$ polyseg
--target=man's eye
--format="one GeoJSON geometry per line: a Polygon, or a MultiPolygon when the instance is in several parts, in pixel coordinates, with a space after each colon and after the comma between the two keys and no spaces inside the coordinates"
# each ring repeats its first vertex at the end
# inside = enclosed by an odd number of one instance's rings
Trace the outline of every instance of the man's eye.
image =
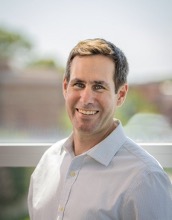
{"type": "Polygon", "coordinates": [[[82,83],[76,83],[75,82],[74,87],[80,88],[84,88],[86,86],[82,83]]]}
{"type": "Polygon", "coordinates": [[[99,85],[94,85],[94,90],[100,90],[105,88],[103,86],[98,84],[99,85]]]}

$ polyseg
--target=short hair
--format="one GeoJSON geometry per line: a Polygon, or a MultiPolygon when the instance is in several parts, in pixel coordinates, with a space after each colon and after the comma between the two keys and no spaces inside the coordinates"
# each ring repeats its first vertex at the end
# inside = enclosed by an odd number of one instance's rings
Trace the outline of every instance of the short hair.
{"type": "Polygon", "coordinates": [[[96,39],[89,39],[82,41],[79,42],[71,51],[68,58],[66,66],[66,70],[64,76],[68,83],[70,79],[70,70],[73,58],[77,56],[85,56],[98,55],[102,55],[110,58],[114,63],[115,67],[115,71],[113,76],[113,80],[115,85],[115,93],[117,93],[117,92],[120,87],[121,86],[127,82],[127,77],[129,70],[128,63],[126,57],[122,51],[112,43],[103,39],[99,38],[94,38],[96,39]]]}

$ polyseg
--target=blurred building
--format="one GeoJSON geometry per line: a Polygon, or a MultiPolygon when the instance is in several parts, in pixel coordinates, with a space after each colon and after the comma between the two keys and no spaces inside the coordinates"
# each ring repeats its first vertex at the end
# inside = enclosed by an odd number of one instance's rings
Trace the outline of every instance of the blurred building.
{"type": "Polygon", "coordinates": [[[131,85],[131,90],[135,90],[135,92],[137,92],[141,93],[143,97],[149,101],[149,102],[154,104],[158,110],[158,112],[166,117],[171,125],[172,125],[172,78],[170,79],[157,82],[152,82],[145,84],[143,84],[131,85]]]}
{"type": "Polygon", "coordinates": [[[0,69],[0,127],[1,135],[0,139],[6,139],[7,133],[9,133],[8,137],[15,137],[14,139],[33,139],[48,139],[59,135],[60,131],[60,125],[62,122],[62,113],[64,113],[64,102],[62,94],[62,74],[57,73],[55,70],[38,69],[18,70],[13,70],[4,66],[5,67],[0,69]]]}
{"type": "Polygon", "coordinates": [[[145,105],[143,111],[137,112],[130,118],[128,122],[124,128],[127,135],[131,138],[137,142],[149,143],[151,142],[158,143],[162,143],[172,142],[172,80],[166,80],[162,81],[143,84],[139,84],[130,86],[130,92],[137,94],[139,94],[139,98],[142,99],[136,104],[140,104],[146,100],[147,105],[145,110],[145,105]],[[151,110],[152,106],[155,107],[153,111],[151,110]]]}

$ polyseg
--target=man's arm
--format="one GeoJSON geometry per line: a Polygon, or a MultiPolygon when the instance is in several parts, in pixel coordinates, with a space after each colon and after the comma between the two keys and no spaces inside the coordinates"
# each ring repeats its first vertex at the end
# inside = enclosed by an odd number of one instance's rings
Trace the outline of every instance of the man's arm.
{"type": "Polygon", "coordinates": [[[144,175],[144,178],[133,185],[135,186],[131,188],[127,194],[125,201],[123,205],[122,218],[124,220],[172,220],[172,186],[170,181],[166,175],[162,172],[153,172],[155,173],[150,173],[146,175],[144,175]]]}

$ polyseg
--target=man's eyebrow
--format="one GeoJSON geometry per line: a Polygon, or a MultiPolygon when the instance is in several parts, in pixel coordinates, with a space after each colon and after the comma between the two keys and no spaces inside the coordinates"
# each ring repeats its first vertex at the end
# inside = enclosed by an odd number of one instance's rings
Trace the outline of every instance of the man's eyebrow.
{"type": "Polygon", "coordinates": [[[98,81],[96,80],[92,82],[95,84],[97,84],[104,85],[108,87],[109,86],[108,83],[104,82],[106,81],[100,81],[102,80],[98,81]]]}
{"type": "Polygon", "coordinates": [[[83,82],[84,84],[85,81],[78,78],[75,78],[71,80],[71,83],[78,82],[83,82]]]}
{"type": "Polygon", "coordinates": [[[93,80],[93,83],[100,84],[107,84],[103,81],[99,81],[95,80],[94,82],[93,80]]]}

